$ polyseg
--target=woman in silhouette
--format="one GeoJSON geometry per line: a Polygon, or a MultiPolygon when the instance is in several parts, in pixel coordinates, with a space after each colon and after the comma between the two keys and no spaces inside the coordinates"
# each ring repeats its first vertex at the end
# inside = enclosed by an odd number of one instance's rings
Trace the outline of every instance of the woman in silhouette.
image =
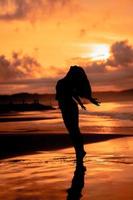
{"type": "Polygon", "coordinates": [[[78,104],[80,105],[82,109],[86,109],[82,102],[80,98],[81,97],[88,99],[92,103],[98,106],[99,104],[98,100],[92,97],[91,87],[88,79],[84,71],[81,67],[77,66],[71,66],[70,69],[64,78],[59,80],[57,83],[56,88],[56,99],[58,100],[60,111],[61,109],[63,119],[66,127],[70,135],[73,144],[75,149],[77,162],[82,162],[84,157],[86,153],[84,149],[82,136],[80,132],[79,125],[79,117],[78,104]]]}

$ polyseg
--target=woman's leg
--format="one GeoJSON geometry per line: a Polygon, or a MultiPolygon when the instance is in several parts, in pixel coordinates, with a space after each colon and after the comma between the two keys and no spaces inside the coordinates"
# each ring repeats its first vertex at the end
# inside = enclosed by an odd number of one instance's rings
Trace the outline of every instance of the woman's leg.
{"type": "Polygon", "coordinates": [[[78,107],[76,103],[74,103],[70,106],[69,104],[69,107],[61,109],[62,110],[62,114],[65,125],[67,129],[68,130],[73,144],[76,152],[76,155],[77,159],[84,158],[82,157],[86,154],[85,153],[83,145],[83,138],[80,132],[79,125],[79,116],[78,107]]]}

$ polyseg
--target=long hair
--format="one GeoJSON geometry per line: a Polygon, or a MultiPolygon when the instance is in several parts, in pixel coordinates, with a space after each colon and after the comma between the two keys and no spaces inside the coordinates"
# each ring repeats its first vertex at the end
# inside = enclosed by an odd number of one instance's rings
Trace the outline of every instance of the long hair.
{"type": "Polygon", "coordinates": [[[72,85],[76,90],[78,95],[81,97],[87,98],[87,100],[90,96],[91,98],[91,87],[89,81],[85,72],[82,67],[78,66],[74,65],[76,66],[71,66],[70,69],[66,75],[65,78],[71,81],[72,85]]]}

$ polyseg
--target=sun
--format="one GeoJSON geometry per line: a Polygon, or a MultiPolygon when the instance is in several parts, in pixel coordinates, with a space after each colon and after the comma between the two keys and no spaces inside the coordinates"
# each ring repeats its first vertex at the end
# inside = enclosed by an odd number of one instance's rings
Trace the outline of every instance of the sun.
{"type": "Polygon", "coordinates": [[[103,44],[95,44],[91,46],[90,56],[92,60],[105,60],[109,58],[110,54],[110,50],[109,45],[103,44]]]}
{"type": "Polygon", "coordinates": [[[90,44],[87,46],[88,45],[84,45],[86,46],[85,51],[87,51],[83,53],[82,56],[84,58],[88,58],[93,61],[102,60],[107,60],[110,56],[110,46],[107,44],[90,44]]]}

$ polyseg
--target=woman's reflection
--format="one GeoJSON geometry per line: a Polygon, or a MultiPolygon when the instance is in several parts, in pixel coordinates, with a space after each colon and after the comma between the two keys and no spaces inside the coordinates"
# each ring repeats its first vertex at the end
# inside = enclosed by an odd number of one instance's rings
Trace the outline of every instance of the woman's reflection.
{"type": "Polygon", "coordinates": [[[81,193],[84,186],[84,179],[86,168],[83,164],[82,162],[82,164],[78,164],[76,165],[76,169],[74,173],[74,175],[72,181],[71,187],[67,190],[68,195],[67,196],[67,200],[81,200],[79,199],[83,196],[82,195],[81,193]]]}

